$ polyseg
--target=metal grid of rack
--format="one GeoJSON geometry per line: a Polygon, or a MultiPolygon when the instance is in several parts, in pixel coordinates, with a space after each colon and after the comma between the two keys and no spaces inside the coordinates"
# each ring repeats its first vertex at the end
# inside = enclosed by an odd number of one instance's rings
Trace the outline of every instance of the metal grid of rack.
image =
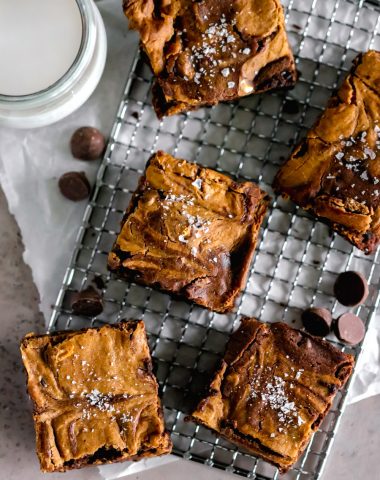
{"type": "MultiPolygon", "coordinates": [[[[164,119],[158,121],[151,106],[151,72],[139,56],[135,58],[104,158],[98,173],[97,183],[78,235],[76,248],[51,317],[50,330],[89,327],[89,320],[72,315],[70,305],[72,292],[82,288],[96,276],[102,276],[105,310],[90,323],[94,326],[127,318],[142,318],[145,322],[162,396],[167,426],[172,434],[174,454],[254,479],[278,479],[278,470],[265,462],[247,454],[203,428],[183,420],[196,403],[199,393],[208,381],[230,334],[236,328],[240,315],[253,316],[263,321],[283,321],[300,328],[300,312],[311,305],[329,307],[336,316],[343,310],[331,295],[336,273],[349,268],[361,270],[368,277],[371,293],[365,304],[356,309],[367,327],[379,304],[380,252],[368,258],[290,202],[275,198],[262,230],[246,288],[238,302],[236,312],[228,315],[216,314],[153,290],[117,279],[106,270],[106,259],[119,228],[121,218],[149,156],[158,148],[229,174],[239,179],[255,180],[270,194],[272,180],[279,166],[299,139],[312,124],[358,52],[373,48],[380,50],[380,9],[377,2],[346,0],[285,0],[284,4],[289,35],[296,57],[300,78],[295,88],[288,92],[246,97],[238,102],[164,119]],[[288,100],[296,100],[300,111],[289,114],[286,107],[288,100]]],[[[347,388],[337,396],[333,407],[297,464],[283,478],[287,480],[319,479],[344,407],[347,388]]],[[[341,349],[358,356],[362,347],[347,347],[331,336],[330,340],[341,349]]]]}

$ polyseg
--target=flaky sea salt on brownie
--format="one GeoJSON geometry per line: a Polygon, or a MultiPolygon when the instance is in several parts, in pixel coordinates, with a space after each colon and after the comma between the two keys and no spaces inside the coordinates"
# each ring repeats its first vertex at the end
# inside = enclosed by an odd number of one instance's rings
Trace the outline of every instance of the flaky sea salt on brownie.
{"type": "Polygon", "coordinates": [[[143,321],[130,321],[87,330],[59,332],[49,335],[26,335],[21,344],[21,354],[27,374],[28,391],[34,405],[34,416],[37,450],[42,472],[64,471],[89,465],[97,465],[160,455],[170,453],[172,445],[169,435],[165,430],[156,380],[152,372],[152,364],[143,321]]]}
{"type": "Polygon", "coordinates": [[[342,388],[351,374],[354,362],[353,357],[340,351],[326,341],[294,329],[282,323],[266,324],[258,322],[254,319],[244,318],[238,330],[231,336],[224,357],[211,382],[208,394],[199,404],[189,419],[202,424],[253,454],[277,466],[281,472],[286,472],[297,460],[308,443],[311,435],[318,427],[328,412],[337,391],[342,388]]]}
{"type": "Polygon", "coordinates": [[[127,279],[174,294],[216,311],[223,312],[233,309],[236,298],[244,286],[254,252],[260,226],[266,211],[269,198],[258,186],[250,182],[237,183],[225,175],[199,165],[176,159],[170,155],[160,151],[151,157],[123,219],[121,229],[108,259],[109,268],[127,279]]]}
{"type": "Polygon", "coordinates": [[[214,105],[221,101],[233,100],[240,97],[273,89],[293,86],[297,77],[294,61],[285,30],[283,10],[279,0],[202,0],[198,1],[186,0],[124,0],[124,9],[131,28],[137,30],[140,34],[141,47],[146,54],[156,78],[153,93],[153,103],[158,116],[170,115],[194,109],[204,105],[214,105]]]}
{"type": "Polygon", "coordinates": [[[336,94],[330,100],[326,110],[277,174],[274,185],[276,191],[290,197],[294,202],[325,220],[339,233],[357,247],[367,253],[373,252],[380,240],[380,52],[370,51],[358,56],[354,61],[354,67],[336,94]]]}

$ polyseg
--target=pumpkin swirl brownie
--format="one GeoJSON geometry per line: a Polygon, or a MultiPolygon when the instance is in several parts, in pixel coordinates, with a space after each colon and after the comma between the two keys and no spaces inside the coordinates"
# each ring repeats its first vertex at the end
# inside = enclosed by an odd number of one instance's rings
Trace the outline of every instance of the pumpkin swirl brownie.
{"type": "Polygon", "coordinates": [[[64,471],[89,465],[97,465],[160,455],[170,453],[172,446],[169,434],[165,431],[157,383],[152,371],[152,364],[143,321],[125,321],[117,324],[77,331],[67,331],[46,335],[29,334],[23,340],[21,346],[22,357],[27,374],[28,392],[34,404],[34,418],[36,434],[37,452],[43,472],[64,471]]]}
{"type": "Polygon", "coordinates": [[[352,356],[341,352],[328,342],[292,328],[282,323],[266,324],[244,317],[239,328],[230,338],[224,357],[211,382],[208,394],[199,404],[196,409],[188,419],[205,426],[253,454],[277,466],[282,473],[286,472],[297,460],[309,441],[311,435],[318,427],[328,412],[337,391],[342,388],[352,372],[354,361],[352,356]]]}
{"type": "Polygon", "coordinates": [[[108,268],[128,280],[156,288],[191,301],[215,311],[224,312],[233,310],[235,300],[245,284],[261,224],[266,211],[269,198],[258,186],[250,182],[238,183],[225,175],[186,161],[176,159],[170,155],[160,151],[150,158],[144,174],[125,214],[120,232],[108,258],[108,268]]]}
{"type": "Polygon", "coordinates": [[[158,116],[171,115],[205,106],[236,99],[249,94],[262,92],[276,88],[293,87],[297,78],[293,56],[286,35],[283,10],[279,0],[203,0],[199,1],[187,0],[124,0],[124,11],[129,20],[130,28],[137,30],[140,35],[140,44],[147,57],[156,78],[153,90],[153,103],[158,116]]]}
{"type": "Polygon", "coordinates": [[[355,58],[353,68],[336,94],[331,98],[325,111],[308,133],[306,137],[295,149],[290,158],[279,171],[274,182],[274,188],[277,192],[289,197],[297,204],[328,222],[334,230],[343,236],[354,245],[368,254],[373,252],[380,240],[380,52],[369,51],[355,58]]]}

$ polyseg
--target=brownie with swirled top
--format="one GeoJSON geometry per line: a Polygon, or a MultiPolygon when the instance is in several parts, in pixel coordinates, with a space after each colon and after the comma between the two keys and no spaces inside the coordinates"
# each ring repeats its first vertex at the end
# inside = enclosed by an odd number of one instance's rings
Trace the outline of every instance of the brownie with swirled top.
{"type": "Polygon", "coordinates": [[[153,103],[158,116],[171,115],[209,105],[214,105],[222,101],[229,101],[251,94],[281,88],[288,88],[294,86],[297,76],[294,60],[285,29],[284,15],[280,0],[202,0],[198,1],[186,0],[124,0],[124,11],[129,20],[130,28],[137,30],[140,35],[140,45],[148,60],[156,78],[153,89],[153,103]]]}
{"type": "Polygon", "coordinates": [[[233,309],[235,300],[245,285],[261,224],[270,198],[253,182],[237,182],[225,175],[199,165],[175,158],[166,153],[159,151],[151,157],[122,221],[121,230],[108,257],[108,268],[128,280],[153,287],[194,302],[211,310],[225,312],[233,309]]]}

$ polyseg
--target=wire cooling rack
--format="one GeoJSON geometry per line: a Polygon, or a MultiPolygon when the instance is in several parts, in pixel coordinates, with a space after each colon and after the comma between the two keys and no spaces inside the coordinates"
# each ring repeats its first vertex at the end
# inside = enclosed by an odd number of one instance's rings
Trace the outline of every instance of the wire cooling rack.
{"type": "MultiPolygon", "coordinates": [[[[277,169],[296,142],[312,124],[358,52],[371,48],[380,49],[380,8],[373,2],[346,0],[288,0],[284,2],[289,35],[301,76],[295,88],[289,92],[246,97],[238,102],[173,117],[158,121],[151,107],[151,72],[137,55],[130,74],[105,155],[98,174],[97,183],[78,235],[77,245],[51,318],[50,329],[59,329],[89,327],[90,320],[72,315],[70,305],[71,292],[84,287],[97,276],[102,277],[105,309],[90,325],[95,325],[127,318],[142,318],[146,325],[162,396],[167,426],[172,434],[174,453],[189,459],[251,478],[268,480],[280,478],[276,468],[240,450],[201,427],[184,422],[184,418],[195,405],[225,347],[229,334],[237,326],[240,315],[254,316],[263,321],[283,321],[300,328],[300,312],[311,305],[330,307],[336,317],[342,310],[332,296],[332,286],[338,273],[349,268],[362,271],[369,280],[371,294],[364,305],[356,308],[367,327],[379,302],[378,294],[380,253],[368,258],[290,202],[276,198],[263,226],[246,288],[238,303],[236,313],[226,315],[216,314],[150,289],[122,281],[110,275],[106,267],[107,255],[118,231],[120,222],[149,156],[159,149],[230,174],[240,179],[256,180],[268,193],[277,169]],[[296,100],[299,112],[288,113],[289,100],[296,100]]],[[[295,467],[281,478],[288,480],[319,479],[344,407],[346,388],[337,397],[332,409],[295,467]]],[[[358,356],[362,347],[343,346],[331,335],[331,341],[343,350],[358,356]]]]}

